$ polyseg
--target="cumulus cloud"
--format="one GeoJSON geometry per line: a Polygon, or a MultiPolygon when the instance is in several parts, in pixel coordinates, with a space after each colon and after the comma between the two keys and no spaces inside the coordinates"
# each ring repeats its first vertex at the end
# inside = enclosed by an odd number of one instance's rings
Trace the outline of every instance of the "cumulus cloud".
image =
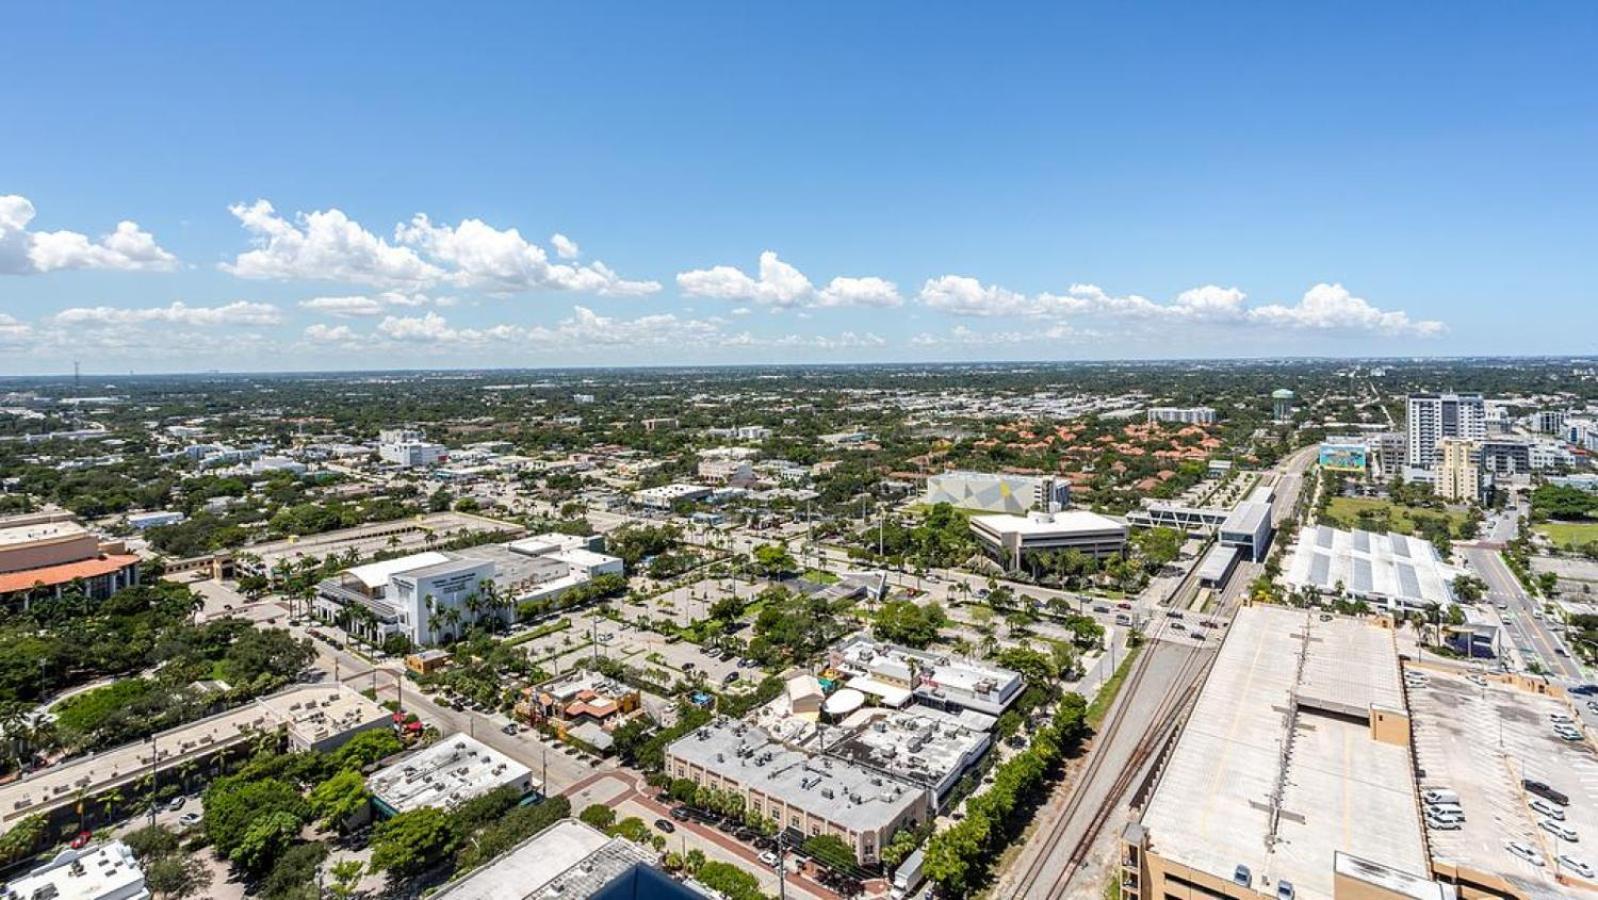
{"type": "Polygon", "coordinates": [[[69,308],[55,315],[54,322],[64,325],[136,325],[148,323],[162,323],[192,326],[267,326],[280,324],[283,320],[280,310],[271,304],[241,301],[213,307],[189,306],[179,300],[165,307],[124,308],[106,306],[69,308]]]}
{"type": "Polygon", "coordinates": [[[376,316],[396,307],[420,307],[429,304],[429,299],[426,295],[391,291],[373,295],[327,296],[310,298],[299,303],[301,308],[341,318],[376,316]]]}
{"type": "Polygon", "coordinates": [[[353,344],[357,342],[357,337],[353,330],[347,325],[330,326],[323,323],[316,323],[306,328],[303,333],[305,338],[313,343],[326,344],[353,344]]]}
{"type": "MultiPolygon", "coordinates": [[[[254,247],[222,266],[223,270],[243,278],[321,280],[409,290],[447,284],[499,293],[539,290],[568,290],[614,296],[639,296],[659,291],[659,282],[626,280],[600,261],[584,264],[552,262],[546,250],[525,240],[515,228],[499,230],[478,219],[466,219],[454,226],[436,224],[423,213],[395,228],[393,242],[379,236],[336,209],[297,214],[292,220],[279,215],[270,202],[259,199],[251,204],[235,204],[229,209],[251,236],[254,247]]],[[[558,233],[551,241],[562,260],[577,256],[580,247],[573,241],[558,233]]]]}
{"type": "Polygon", "coordinates": [[[562,233],[556,233],[551,236],[550,242],[559,257],[563,259],[574,259],[581,255],[581,250],[577,243],[562,233]]]}
{"type": "Polygon", "coordinates": [[[677,347],[700,345],[716,340],[720,333],[718,324],[713,321],[683,318],[672,314],[659,314],[630,318],[604,316],[586,307],[576,305],[571,316],[552,326],[500,324],[486,328],[456,328],[444,317],[431,311],[421,316],[387,316],[376,328],[379,337],[396,341],[440,344],[482,344],[513,341],[519,344],[565,350],[583,347],[677,347]]]}
{"type": "MultiPolygon", "coordinates": [[[[407,224],[396,227],[396,241],[414,247],[450,269],[449,281],[460,286],[506,293],[538,289],[566,290],[613,296],[640,296],[660,291],[659,282],[625,280],[599,261],[583,265],[551,262],[545,249],[524,239],[516,228],[499,230],[478,219],[465,219],[455,226],[434,224],[425,214],[418,214],[407,224]]],[[[559,235],[574,256],[578,245],[559,235]]]]}
{"type": "Polygon", "coordinates": [[[1405,311],[1385,311],[1352,294],[1340,284],[1321,283],[1314,286],[1293,306],[1274,304],[1254,308],[1248,312],[1249,320],[1270,325],[1298,329],[1372,332],[1387,335],[1435,336],[1446,331],[1446,324],[1436,320],[1412,320],[1405,311]]]}
{"type": "Polygon", "coordinates": [[[1391,335],[1432,336],[1446,330],[1442,321],[1412,321],[1406,312],[1381,310],[1337,284],[1317,284],[1295,305],[1247,306],[1247,296],[1240,288],[1205,285],[1180,292],[1172,302],[1161,303],[1136,294],[1114,295],[1093,284],[1071,284],[1064,292],[1029,295],[986,284],[968,276],[948,275],[926,281],[917,299],[931,309],[962,317],[1016,317],[1061,320],[1075,316],[1131,321],[1224,325],[1253,325],[1295,330],[1333,330],[1391,335]]]}
{"type": "Polygon", "coordinates": [[[939,335],[923,332],[910,338],[911,345],[921,347],[952,346],[993,346],[1019,344],[1046,341],[1056,342],[1080,340],[1096,336],[1093,331],[1082,331],[1062,323],[1033,331],[1014,331],[980,332],[963,325],[956,325],[946,334],[939,335]]]}
{"type": "Polygon", "coordinates": [[[36,208],[27,198],[16,195],[0,195],[0,274],[35,274],[68,269],[89,269],[139,271],[170,271],[177,267],[177,258],[158,244],[153,236],[128,219],[119,222],[113,231],[96,241],[81,233],[63,230],[50,232],[31,231],[27,228],[36,216],[36,208]]]}
{"type": "Polygon", "coordinates": [[[752,276],[735,267],[723,265],[679,273],[676,278],[680,290],[686,295],[733,301],[752,302],[779,309],[800,306],[842,307],[847,306],[896,307],[903,302],[895,284],[879,277],[834,277],[824,288],[817,290],[810,280],[794,266],[781,260],[775,251],[766,250],[759,256],[758,275],[752,276]]]}

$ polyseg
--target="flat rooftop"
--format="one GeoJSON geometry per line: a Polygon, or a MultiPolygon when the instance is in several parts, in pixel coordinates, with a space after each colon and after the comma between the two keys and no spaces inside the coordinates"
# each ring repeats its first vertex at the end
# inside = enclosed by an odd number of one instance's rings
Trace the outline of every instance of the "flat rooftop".
{"type": "Polygon", "coordinates": [[[368,780],[368,786],[375,800],[397,813],[424,807],[452,808],[468,800],[505,786],[517,786],[527,790],[540,785],[526,766],[466,735],[456,734],[408,756],[396,763],[373,774],[368,780]]]}
{"type": "Polygon", "coordinates": [[[153,741],[140,741],[54,766],[0,786],[0,831],[29,814],[45,812],[76,802],[79,790],[91,796],[112,788],[131,783],[149,774],[152,762],[162,769],[204,756],[247,739],[259,730],[283,725],[307,735],[343,722],[351,728],[389,717],[389,713],[348,686],[332,684],[295,686],[251,703],[156,735],[153,741]]]}
{"type": "Polygon", "coordinates": [[[890,825],[921,800],[923,789],[850,763],[790,749],[772,739],[761,728],[723,718],[683,736],[669,746],[668,754],[735,781],[850,830],[859,831],[879,829],[890,825]]]}
{"type": "Polygon", "coordinates": [[[1000,514],[973,516],[970,521],[974,526],[999,534],[1018,534],[1022,537],[1036,536],[1040,537],[1076,533],[1096,533],[1110,531],[1125,532],[1127,527],[1123,522],[1085,510],[1067,510],[1049,514],[1040,513],[1027,516],[1000,514]]]}
{"type": "Polygon", "coordinates": [[[1462,571],[1443,562],[1430,542],[1419,538],[1393,533],[1376,533],[1360,530],[1344,530],[1318,525],[1305,528],[1300,532],[1284,569],[1284,576],[1288,583],[1298,588],[1311,587],[1330,593],[1335,591],[1339,582],[1347,591],[1360,596],[1387,598],[1419,608],[1433,602],[1443,607],[1455,602],[1451,582],[1462,571]]]}
{"type": "Polygon", "coordinates": [[[1566,742],[1552,732],[1550,715],[1559,711],[1574,718],[1576,713],[1566,702],[1487,679],[1485,686],[1453,673],[1416,669],[1425,673],[1425,686],[1409,688],[1416,759],[1423,773],[1422,789],[1449,789],[1458,794],[1466,819],[1459,831],[1430,831],[1428,836],[1434,860],[1439,866],[1459,867],[1503,879],[1527,898],[1571,897],[1571,887],[1554,882],[1555,860],[1561,853],[1598,867],[1598,855],[1589,842],[1598,837],[1598,755],[1590,741],[1566,742]],[[1576,845],[1562,842],[1556,849],[1554,837],[1537,826],[1542,817],[1529,809],[1521,778],[1540,780],[1571,797],[1564,823],[1583,839],[1576,845]],[[1508,852],[1505,841],[1519,840],[1539,849],[1546,866],[1535,867],[1508,852]]]}
{"type": "Polygon", "coordinates": [[[392,575],[451,561],[451,557],[441,552],[429,551],[357,566],[348,570],[347,574],[358,580],[369,589],[373,589],[385,586],[392,575]]]}
{"type": "Polygon", "coordinates": [[[1272,510],[1270,503],[1246,500],[1236,505],[1220,526],[1221,532],[1255,534],[1263,524],[1269,523],[1272,510]]]}
{"type": "Polygon", "coordinates": [[[831,755],[904,778],[922,786],[937,786],[963,771],[978,760],[991,743],[987,731],[965,725],[956,717],[922,707],[912,707],[905,710],[862,708],[840,723],[840,738],[825,749],[831,755]]]}
{"type": "Polygon", "coordinates": [[[106,897],[138,898],[150,896],[144,890],[144,875],[131,849],[120,840],[76,850],[64,850],[42,865],[8,883],[0,896],[22,898],[48,898],[52,900],[99,900],[106,897]]]}
{"type": "Polygon", "coordinates": [[[1249,866],[1257,885],[1292,882],[1299,900],[1330,900],[1333,896],[1333,852],[1344,852],[1375,864],[1425,878],[1429,870],[1407,747],[1376,741],[1364,719],[1372,706],[1401,706],[1397,652],[1390,632],[1368,622],[1338,617],[1322,621],[1319,616],[1282,607],[1246,607],[1238,613],[1141,820],[1152,854],[1229,881],[1237,864],[1249,866]]]}
{"type": "Polygon", "coordinates": [[[50,543],[78,538],[89,534],[84,527],[72,521],[52,521],[8,526],[0,525],[0,552],[24,546],[42,543],[50,543]]]}
{"type": "MultiPolygon", "coordinates": [[[[439,900],[501,900],[556,896],[566,900],[582,900],[598,893],[616,881],[653,864],[653,854],[625,839],[611,837],[575,819],[564,819],[544,829],[482,867],[432,895],[439,900]]],[[[703,895],[670,881],[678,890],[631,894],[625,896],[652,897],[698,897],[703,895]]]]}

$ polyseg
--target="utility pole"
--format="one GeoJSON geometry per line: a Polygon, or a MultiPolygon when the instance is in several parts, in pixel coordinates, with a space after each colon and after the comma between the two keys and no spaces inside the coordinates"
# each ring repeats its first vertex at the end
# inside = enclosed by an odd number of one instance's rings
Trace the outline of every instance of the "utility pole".
{"type": "Polygon", "coordinates": [[[786,868],[785,851],[786,847],[785,832],[779,830],[776,843],[777,861],[777,871],[779,883],[779,900],[786,900],[786,868]]]}

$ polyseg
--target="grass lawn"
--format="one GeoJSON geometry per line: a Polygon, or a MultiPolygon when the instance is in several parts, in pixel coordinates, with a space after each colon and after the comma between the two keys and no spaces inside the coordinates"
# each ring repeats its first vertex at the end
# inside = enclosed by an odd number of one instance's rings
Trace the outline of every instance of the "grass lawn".
{"type": "Polygon", "coordinates": [[[1105,682],[1089,704],[1085,716],[1087,722],[1095,731],[1099,728],[1122,685],[1128,676],[1131,668],[1144,645],[1140,644],[1128,651],[1123,659],[1119,662],[1115,671],[1105,682]]]}
{"type": "Polygon", "coordinates": [[[804,574],[803,578],[815,584],[822,585],[829,585],[838,583],[841,577],[834,573],[817,569],[807,569],[804,574]]]}
{"type": "Polygon", "coordinates": [[[1548,522],[1536,526],[1534,530],[1548,537],[1553,544],[1560,547],[1580,547],[1598,540],[1598,522],[1548,522]]]}
{"type": "Polygon", "coordinates": [[[1455,537],[1460,537],[1469,517],[1461,511],[1420,509],[1396,504],[1385,499],[1355,497],[1334,497],[1323,519],[1326,524],[1344,528],[1358,528],[1360,511],[1369,510],[1388,510],[1392,530],[1404,534],[1413,534],[1417,531],[1410,515],[1417,512],[1423,516],[1444,516],[1449,519],[1451,531],[1455,537]]]}

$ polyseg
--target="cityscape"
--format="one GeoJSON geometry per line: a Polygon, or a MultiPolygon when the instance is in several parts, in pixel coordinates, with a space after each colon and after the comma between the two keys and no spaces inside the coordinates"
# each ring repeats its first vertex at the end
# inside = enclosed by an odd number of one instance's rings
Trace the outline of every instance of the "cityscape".
{"type": "Polygon", "coordinates": [[[863,7],[379,7],[30,6],[8,15],[0,46],[27,77],[0,88],[16,136],[0,147],[0,900],[1538,900],[1598,895],[1598,351],[1593,344],[1598,14],[1591,8],[956,7],[891,2],[863,7]]]}

